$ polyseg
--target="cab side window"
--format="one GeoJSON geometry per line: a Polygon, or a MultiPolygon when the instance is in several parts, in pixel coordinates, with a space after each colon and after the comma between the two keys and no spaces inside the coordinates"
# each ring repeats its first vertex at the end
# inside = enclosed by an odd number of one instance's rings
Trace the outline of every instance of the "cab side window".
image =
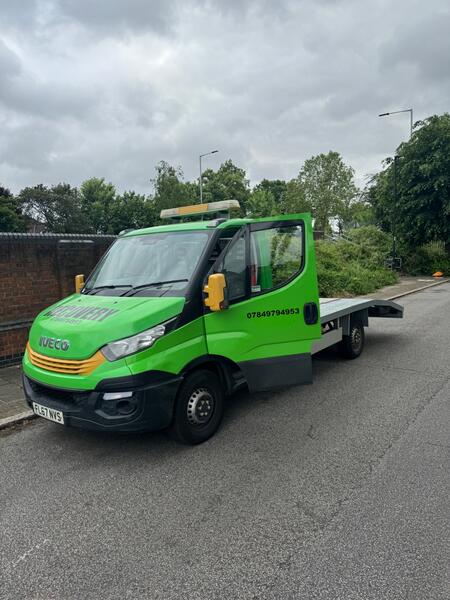
{"type": "Polygon", "coordinates": [[[225,275],[228,292],[228,300],[231,301],[237,300],[246,296],[246,291],[247,287],[246,282],[246,263],[245,240],[244,231],[242,234],[234,243],[224,257],[222,269],[225,275]]]}
{"type": "Polygon", "coordinates": [[[304,256],[303,229],[299,224],[294,226],[287,226],[275,227],[252,232],[250,238],[251,249],[250,247],[251,262],[250,266],[251,290],[253,294],[265,292],[283,285],[293,278],[302,269],[304,256]]]}

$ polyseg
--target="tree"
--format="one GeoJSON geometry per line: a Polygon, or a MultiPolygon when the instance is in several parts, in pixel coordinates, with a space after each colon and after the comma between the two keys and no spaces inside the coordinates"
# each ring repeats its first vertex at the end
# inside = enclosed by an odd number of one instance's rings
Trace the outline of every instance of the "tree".
{"type": "Polygon", "coordinates": [[[84,232],[88,230],[88,223],[83,211],[79,194],[77,188],[71,186],[62,182],[49,188],[41,184],[31,187],[24,188],[19,194],[19,198],[24,214],[39,221],[45,225],[45,229],[50,232],[61,233],[73,233],[84,232]]]}
{"type": "Polygon", "coordinates": [[[154,188],[154,206],[158,217],[160,210],[193,204],[197,203],[198,193],[198,189],[196,185],[190,182],[183,182],[184,175],[181,167],[174,167],[165,161],[161,161],[155,166],[156,176],[152,181],[154,188]]]}
{"type": "Polygon", "coordinates": [[[110,209],[110,217],[108,231],[110,233],[118,234],[122,230],[131,228],[135,229],[152,226],[156,220],[155,208],[153,199],[137,194],[133,191],[126,191],[121,195],[117,195],[112,202],[110,209]]]}
{"type": "Polygon", "coordinates": [[[247,215],[253,218],[277,215],[278,211],[274,196],[270,191],[263,189],[255,189],[251,193],[247,202],[247,215]]]}
{"type": "Polygon", "coordinates": [[[286,192],[287,186],[286,181],[277,179],[278,180],[272,180],[264,179],[254,187],[254,191],[262,190],[268,192],[272,194],[277,205],[280,206],[283,204],[286,192]]]}
{"type": "Polygon", "coordinates": [[[397,199],[394,195],[394,161],[391,157],[385,161],[385,169],[373,178],[365,192],[374,209],[377,222],[386,230],[391,230],[393,225],[397,235],[411,247],[437,240],[442,240],[450,251],[450,115],[446,113],[440,116],[435,115],[417,123],[411,140],[398,146],[397,153],[397,199]]]}
{"type": "Polygon", "coordinates": [[[203,186],[203,201],[206,202],[220,201],[234,199],[238,200],[243,210],[246,209],[247,202],[250,196],[249,180],[247,179],[245,170],[238,167],[229,159],[222,164],[216,172],[211,169],[204,170],[202,178],[203,186]]]}
{"type": "Polygon", "coordinates": [[[370,202],[363,198],[352,202],[349,207],[344,218],[344,224],[345,228],[365,227],[375,224],[375,216],[373,207],[370,202]]]}
{"type": "Polygon", "coordinates": [[[0,232],[21,232],[25,230],[25,223],[21,212],[19,203],[10,191],[9,189],[0,186],[0,232]]]}
{"type": "Polygon", "coordinates": [[[349,166],[345,165],[339,153],[331,151],[327,154],[321,154],[306,160],[298,176],[298,182],[303,192],[306,203],[311,207],[315,220],[315,228],[325,231],[329,229],[329,219],[333,217],[344,218],[347,210],[358,192],[354,182],[354,170],[349,166]]]}
{"type": "Polygon", "coordinates": [[[312,209],[310,204],[306,199],[303,187],[298,179],[293,179],[286,183],[286,190],[279,210],[284,214],[293,214],[307,212],[311,212],[312,209]]]}
{"type": "Polygon", "coordinates": [[[111,207],[116,195],[115,186],[111,183],[106,183],[104,178],[92,178],[83,182],[80,188],[81,200],[81,205],[87,220],[89,232],[103,234],[108,233],[111,207]]]}

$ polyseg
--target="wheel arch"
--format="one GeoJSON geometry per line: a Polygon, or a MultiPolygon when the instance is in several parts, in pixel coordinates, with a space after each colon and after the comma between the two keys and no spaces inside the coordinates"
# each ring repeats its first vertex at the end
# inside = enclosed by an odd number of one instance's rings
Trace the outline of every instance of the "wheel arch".
{"type": "Polygon", "coordinates": [[[181,376],[186,377],[193,372],[202,369],[211,370],[217,375],[227,395],[231,394],[237,388],[237,382],[242,383],[245,379],[239,366],[231,360],[225,357],[218,355],[213,355],[209,354],[198,357],[185,365],[180,373],[181,376]]]}

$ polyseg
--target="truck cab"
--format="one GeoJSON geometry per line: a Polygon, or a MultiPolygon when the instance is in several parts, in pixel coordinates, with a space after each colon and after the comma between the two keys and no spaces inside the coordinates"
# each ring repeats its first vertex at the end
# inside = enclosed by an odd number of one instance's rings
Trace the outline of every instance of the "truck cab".
{"type": "Polygon", "coordinates": [[[84,283],[79,276],[77,292],[41,312],[32,325],[23,361],[24,389],[27,401],[37,414],[61,424],[97,430],[132,431],[168,429],[178,441],[193,444],[206,440],[217,430],[222,418],[226,397],[245,384],[251,392],[312,382],[312,353],[323,346],[324,334],[334,341],[351,336],[351,314],[359,313],[358,327],[364,341],[364,327],[371,309],[373,316],[400,316],[400,307],[384,306],[360,306],[336,316],[329,310],[327,323],[321,322],[311,217],[308,213],[258,219],[238,218],[203,218],[217,212],[217,203],[171,210],[180,210],[180,216],[202,216],[203,220],[176,223],[127,232],[116,240],[84,283]]]}

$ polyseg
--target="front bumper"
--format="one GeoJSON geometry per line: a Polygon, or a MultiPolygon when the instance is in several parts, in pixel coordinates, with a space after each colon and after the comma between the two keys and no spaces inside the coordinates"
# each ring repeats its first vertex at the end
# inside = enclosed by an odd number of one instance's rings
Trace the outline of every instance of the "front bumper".
{"type": "Polygon", "coordinates": [[[103,380],[92,390],[83,391],[49,387],[23,374],[23,386],[27,403],[32,407],[33,402],[64,413],[64,424],[84,429],[123,432],[152,431],[159,430],[168,427],[172,419],[176,395],[182,378],[169,373],[158,371],[152,371],[137,375],[103,380]],[[121,399],[104,400],[104,393],[121,392],[133,392],[132,396],[121,399]]]}

